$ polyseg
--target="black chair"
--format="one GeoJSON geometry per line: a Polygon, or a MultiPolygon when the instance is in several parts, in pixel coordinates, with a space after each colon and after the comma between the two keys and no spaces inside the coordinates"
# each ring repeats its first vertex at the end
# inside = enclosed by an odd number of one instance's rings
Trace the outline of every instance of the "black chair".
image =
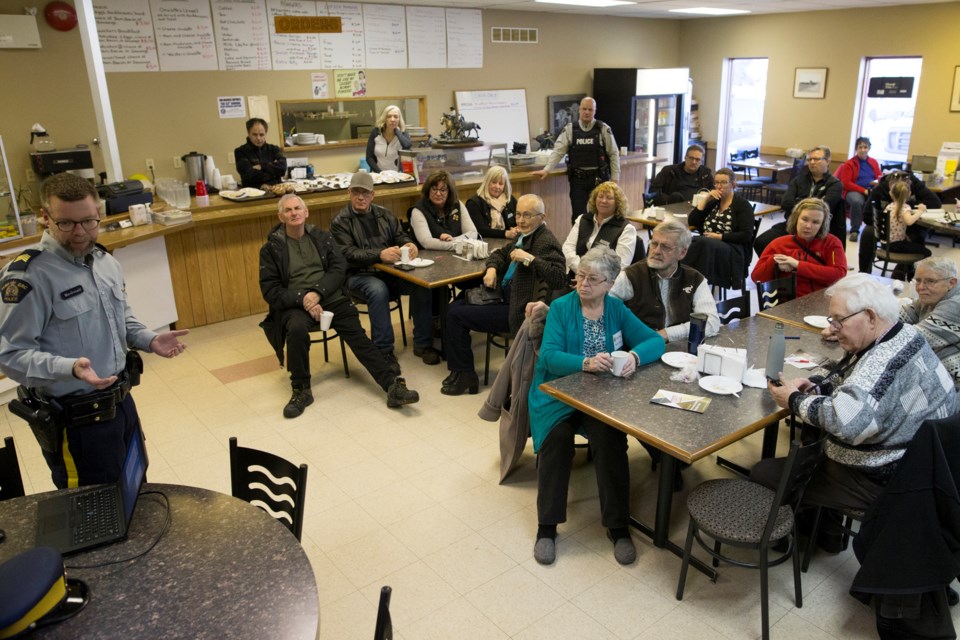
{"type": "Polygon", "coordinates": [[[889,214],[885,212],[876,212],[874,216],[874,227],[877,241],[875,252],[874,267],[880,267],[882,276],[886,276],[891,264],[903,266],[906,274],[904,278],[908,280],[913,271],[913,265],[918,261],[928,257],[929,253],[898,252],[890,250],[890,235],[889,214]]]}
{"type": "MultiPolygon", "coordinates": [[[[809,539],[804,550],[801,570],[804,574],[808,571],[809,565],[814,551],[817,545],[817,539],[822,518],[823,512],[823,506],[810,507],[815,509],[814,522],[809,539]]],[[[847,546],[848,540],[856,535],[857,531],[853,529],[853,522],[860,522],[865,518],[866,511],[848,509],[850,510],[837,510],[843,518],[843,523],[841,526],[843,533],[843,547],[847,546]]]]}
{"type": "Polygon", "coordinates": [[[682,599],[694,539],[713,559],[713,566],[718,567],[720,561],[746,568],[760,569],[762,639],[769,640],[768,568],[792,559],[794,572],[795,601],[798,608],[802,607],[800,557],[797,542],[796,511],[802,499],[804,489],[814,473],[822,455],[823,439],[807,445],[792,444],[777,491],[747,480],[737,479],[710,480],[701,484],[686,497],[690,519],[676,597],[682,599]],[[722,554],[722,544],[734,547],[759,550],[758,562],[750,562],[722,554]],[[770,559],[771,543],[787,540],[787,550],[781,556],[770,559]],[[702,538],[704,534],[712,540],[712,546],[702,538]]]}
{"type": "MultiPolygon", "coordinates": [[[[392,295],[389,301],[389,312],[397,311],[399,315],[402,341],[404,346],[408,345],[405,327],[405,320],[403,310],[402,302],[400,294],[392,295]]],[[[360,305],[367,306],[367,299],[362,295],[351,290],[350,294],[351,300],[357,308],[359,314],[369,315],[369,311],[360,308],[360,305]]]]}
{"type": "Polygon", "coordinates": [[[231,474],[231,491],[233,496],[261,508],[284,525],[300,540],[304,515],[308,468],[306,464],[296,465],[274,454],[255,449],[238,446],[236,436],[229,439],[231,474]]]}
{"type": "MultiPolygon", "coordinates": [[[[752,169],[747,166],[744,170],[745,176],[747,179],[763,183],[764,185],[775,182],[773,176],[763,176],[759,174],[759,169],[752,169]]],[[[742,151],[743,159],[759,159],[759,148],[742,151]]]]}
{"type": "Polygon", "coordinates": [[[391,586],[383,586],[381,591],[376,622],[374,640],[393,640],[392,622],[389,608],[392,592],[391,586]]]}
{"type": "Polygon", "coordinates": [[[744,291],[742,295],[735,298],[731,298],[717,303],[717,309],[721,324],[726,325],[733,320],[740,320],[749,318],[751,315],[751,296],[749,291],[744,291]]]}
{"type": "MultiPolygon", "coordinates": [[[[735,168],[731,167],[735,172],[739,171],[741,177],[737,178],[737,188],[746,199],[750,200],[760,200],[762,193],[763,183],[751,178],[749,169],[745,168],[735,168]]],[[[735,152],[730,154],[730,163],[732,164],[746,159],[746,152],[735,152]]]]}
{"type": "Polygon", "coordinates": [[[25,494],[14,441],[12,437],[4,437],[4,447],[0,449],[0,501],[24,496],[25,494]]]}
{"type": "Polygon", "coordinates": [[[336,331],[332,330],[324,331],[320,329],[320,325],[318,324],[311,329],[311,334],[321,333],[320,337],[315,338],[311,338],[310,343],[315,344],[321,343],[323,347],[324,362],[329,362],[328,344],[330,341],[339,339],[345,377],[349,379],[350,375],[345,345],[342,339],[336,331]]]}
{"type": "Polygon", "coordinates": [[[795,299],[796,295],[796,272],[791,272],[790,276],[785,276],[780,278],[757,284],[759,309],[763,310],[771,308],[781,303],[795,299]]]}
{"type": "MultiPolygon", "coordinates": [[[[779,204],[789,185],[797,176],[805,163],[805,158],[794,158],[788,181],[786,182],[777,182],[775,181],[765,185],[765,199],[767,203],[774,204],[779,204]]],[[[784,212],[788,216],[790,212],[784,212]]]]}
{"type": "Polygon", "coordinates": [[[487,332],[486,337],[484,379],[484,386],[489,384],[490,359],[491,351],[491,347],[502,349],[505,355],[509,350],[513,335],[509,333],[487,332]]]}

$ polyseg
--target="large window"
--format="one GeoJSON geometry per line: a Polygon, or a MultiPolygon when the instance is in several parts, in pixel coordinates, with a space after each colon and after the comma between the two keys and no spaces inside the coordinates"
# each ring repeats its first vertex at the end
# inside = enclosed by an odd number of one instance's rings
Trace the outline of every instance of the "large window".
{"type": "Polygon", "coordinates": [[[723,107],[721,111],[720,142],[717,166],[727,166],[731,154],[760,148],[768,66],[767,58],[726,59],[723,77],[723,107]]]}
{"type": "Polygon", "coordinates": [[[866,58],[863,62],[862,81],[859,92],[859,107],[854,124],[854,137],[863,136],[870,138],[872,146],[871,156],[881,162],[906,162],[908,154],[917,94],[919,90],[922,57],[903,58],[866,58]],[[906,85],[905,79],[912,79],[912,90],[908,97],[890,97],[890,91],[882,91],[882,95],[870,96],[871,79],[876,88],[878,78],[893,79],[901,87],[906,85]]]}

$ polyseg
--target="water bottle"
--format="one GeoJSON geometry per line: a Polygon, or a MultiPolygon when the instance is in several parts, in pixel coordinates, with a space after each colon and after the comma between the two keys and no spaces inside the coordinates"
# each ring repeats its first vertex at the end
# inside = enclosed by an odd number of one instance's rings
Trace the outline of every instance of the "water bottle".
{"type": "Polygon", "coordinates": [[[692,313],[690,316],[690,330],[688,336],[688,353],[695,355],[698,353],[698,347],[702,344],[705,339],[705,335],[707,319],[707,315],[702,313],[692,313]]]}
{"type": "Polygon", "coordinates": [[[771,337],[768,349],[765,373],[768,380],[779,386],[779,374],[783,371],[785,356],[785,346],[784,325],[780,322],[776,322],[774,334],[771,337]]]}

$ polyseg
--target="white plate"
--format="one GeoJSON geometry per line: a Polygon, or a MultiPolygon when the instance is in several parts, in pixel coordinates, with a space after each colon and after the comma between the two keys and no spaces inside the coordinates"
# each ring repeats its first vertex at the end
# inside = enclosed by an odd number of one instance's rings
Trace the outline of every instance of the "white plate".
{"type": "Polygon", "coordinates": [[[682,368],[691,365],[696,365],[698,360],[697,356],[692,354],[679,351],[672,351],[670,352],[665,352],[661,357],[661,361],[670,366],[676,368],[682,368]]]}
{"type": "Polygon", "coordinates": [[[742,391],[743,387],[740,382],[730,378],[719,376],[707,376],[699,379],[699,386],[703,389],[709,392],[721,395],[730,395],[742,391]]]}
{"type": "Polygon", "coordinates": [[[433,260],[421,258],[416,258],[411,260],[407,263],[415,267],[426,267],[435,264],[433,260]]]}
{"type": "Polygon", "coordinates": [[[829,325],[827,318],[828,317],[816,315],[808,315],[803,318],[804,322],[816,328],[823,329],[827,328],[829,325]]]}

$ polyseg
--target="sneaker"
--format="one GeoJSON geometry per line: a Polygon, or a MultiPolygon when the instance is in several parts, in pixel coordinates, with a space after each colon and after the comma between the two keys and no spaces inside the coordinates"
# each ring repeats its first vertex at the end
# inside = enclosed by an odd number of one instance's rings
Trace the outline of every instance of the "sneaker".
{"type": "Polygon", "coordinates": [[[283,412],[284,418],[295,418],[300,416],[306,408],[315,401],[309,388],[296,388],[295,386],[290,400],[284,408],[283,412]]]}
{"type": "Polygon", "coordinates": [[[415,390],[411,390],[406,387],[405,380],[401,377],[397,377],[388,389],[387,402],[387,406],[391,408],[396,408],[405,405],[419,402],[419,395],[415,390]]]}
{"type": "Polygon", "coordinates": [[[614,556],[618,563],[622,565],[628,565],[633,564],[636,560],[636,552],[634,544],[632,540],[629,536],[620,538],[614,540],[612,535],[608,529],[607,536],[614,544],[614,556]]]}
{"type": "Polygon", "coordinates": [[[391,350],[389,351],[382,351],[385,358],[390,369],[395,376],[401,375],[401,368],[397,358],[394,352],[391,350]]]}
{"type": "Polygon", "coordinates": [[[441,359],[439,351],[431,346],[420,348],[414,347],[414,355],[421,358],[424,363],[428,365],[435,365],[440,363],[441,359]]]}
{"type": "Polygon", "coordinates": [[[536,540],[534,551],[535,560],[542,565],[550,565],[554,563],[556,559],[556,544],[554,538],[540,538],[536,540]]]}
{"type": "Polygon", "coordinates": [[[848,240],[850,242],[858,242],[859,237],[859,233],[856,231],[852,231],[849,233],[848,240]]]}

